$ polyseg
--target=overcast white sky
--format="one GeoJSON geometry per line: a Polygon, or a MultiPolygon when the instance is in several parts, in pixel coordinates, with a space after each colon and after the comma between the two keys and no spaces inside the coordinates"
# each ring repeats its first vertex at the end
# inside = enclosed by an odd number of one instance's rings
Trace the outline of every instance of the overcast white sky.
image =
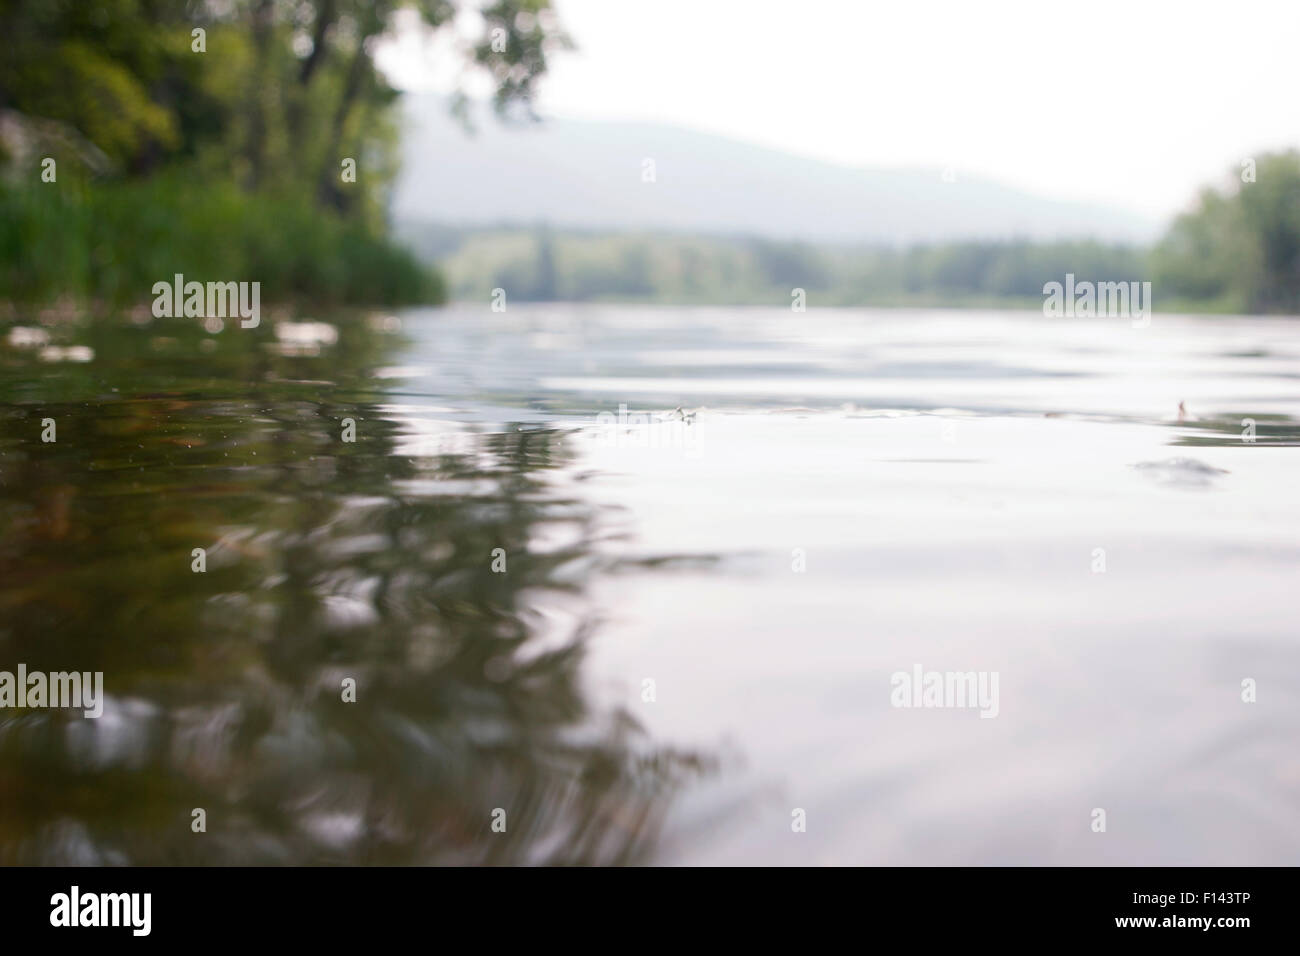
{"type": "MultiPolygon", "coordinates": [[[[1200,184],[1225,177],[1225,169],[1263,150],[1300,146],[1300,0],[1086,0],[897,0],[558,0],[559,15],[580,49],[557,57],[542,85],[541,111],[570,118],[650,120],[693,128],[847,165],[954,167],[958,174],[981,175],[1055,198],[1104,201],[1165,217],[1187,204],[1200,184]]],[[[406,31],[380,54],[380,64],[398,85],[411,90],[449,90],[455,83],[450,56],[406,31]]]]}

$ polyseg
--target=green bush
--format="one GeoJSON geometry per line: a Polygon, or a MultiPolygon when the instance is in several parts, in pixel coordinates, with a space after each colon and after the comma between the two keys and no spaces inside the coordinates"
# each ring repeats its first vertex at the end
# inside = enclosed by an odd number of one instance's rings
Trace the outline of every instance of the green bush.
{"type": "Polygon", "coordinates": [[[232,183],[204,183],[180,170],[145,181],[89,183],[73,179],[27,186],[0,185],[0,299],[35,305],[66,294],[114,308],[152,301],[152,285],[179,273],[198,281],[260,281],[263,302],[291,302],[321,306],[352,304],[391,306],[444,301],[442,280],[403,249],[354,220],[347,220],[300,197],[244,192],[232,183]]]}

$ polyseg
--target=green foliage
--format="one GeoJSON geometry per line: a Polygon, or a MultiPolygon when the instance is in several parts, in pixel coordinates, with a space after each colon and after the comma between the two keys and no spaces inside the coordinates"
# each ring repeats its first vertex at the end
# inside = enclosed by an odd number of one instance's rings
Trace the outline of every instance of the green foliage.
{"type": "Polygon", "coordinates": [[[152,285],[179,272],[195,280],[261,281],[263,300],[326,304],[359,303],[392,305],[442,300],[442,282],[411,256],[360,222],[316,206],[300,196],[252,196],[231,183],[201,184],[180,175],[167,174],[146,180],[88,186],[0,188],[0,299],[36,303],[68,294],[114,307],[150,301],[152,285]]]}
{"type": "Polygon", "coordinates": [[[1214,300],[1239,311],[1264,312],[1300,312],[1300,151],[1261,156],[1256,162],[1254,182],[1243,181],[1240,170],[1233,170],[1231,186],[1222,191],[1207,189],[1202,192],[1194,209],[1178,217],[1152,255],[1158,290],[1170,295],[1193,300],[1214,300]]]}
{"type": "MultiPolygon", "coordinates": [[[[452,0],[232,0],[222,4],[175,0],[0,0],[0,31],[7,43],[0,65],[0,117],[23,134],[0,147],[7,164],[2,295],[25,300],[71,292],[118,302],[134,301],[153,282],[176,271],[260,279],[265,296],[388,303],[438,292],[407,255],[384,243],[389,188],[396,169],[395,91],[373,64],[374,48],[401,10],[414,10],[427,31],[447,27],[461,4],[452,0]],[[41,183],[34,160],[48,155],[59,161],[57,183],[41,183]],[[349,160],[356,175],[342,175],[349,160]]],[[[482,42],[464,50],[468,64],[494,77],[499,109],[530,102],[550,51],[566,43],[548,0],[497,0],[484,12],[482,42]]]]}
{"type": "Polygon", "coordinates": [[[6,53],[0,60],[0,105],[38,120],[57,121],[73,126],[121,169],[149,152],[178,150],[182,144],[176,114],[152,92],[167,77],[167,42],[180,25],[187,4],[164,0],[149,5],[137,0],[110,0],[98,3],[57,0],[30,2],[3,0],[0,4],[0,33],[6,37],[6,53]]]}
{"type": "Polygon", "coordinates": [[[1236,170],[1232,189],[1203,191],[1194,210],[1179,217],[1154,249],[1085,241],[952,242],[905,248],[814,245],[751,239],[650,234],[605,234],[575,231],[559,234],[525,228],[458,229],[430,224],[404,224],[401,232],[424,259],[444,264],[453,298],[484,299],[492,287],[506,288],[516,299],[629,300],[672,303],[785,304],[794,288],[803,288],[824,305],[981,305],[1042,303],[1044,285],[1073,274],[1078,282],[1152,281],[1154,299],[1164,309],[1251,312],[1300,312],[1300,151],[1259,157],[1253,182],[1242,182],[1236,170]]]}
{"type": "Polygon", "coordinates": [[[1155,300],[1162,308],[1247,312],[1300,312],[1300,152],[1264,155],[1256,161],[1254,181],[1244,181],[1235,169],[1231,189],[1203,191],[1194,209],[1180,216],[1153,250],[1094,242],[971,241],[915,246],[910,248],[823,246],[750,239],[644,234],[553,233],[511,228],[457,230],[439,226],[406,224],[402,232],[423,257],[443,261],[454,298],[481,299],[499,285],[518,299],[615,300],[751,304],[787,302],[793,288],[802,288],[825,305],[984,305],[1041,302],[1044,285],[1073,274],[1077,281],[1108,282],[1152,281],[1155,300]]]}
{"type": "Polygon", "coordinates": [[[455,299],[484,299],[495,286],[507,289],[515,300],[605,300],[755,304],[789,303],[793,288],[802,288],[824,305],[979,304],[1042,299],[1044,284],[1072,273],[1081,281],[1130,281],[1148,278],[1144,252],[1131,247],[1087,242],[1032,243],[1025,241],[994,243],[965,242],[896,249],[885,247],[822,246],[751,239],[654,234],[554,233],[549,230],[457,230],[442,226],[404,226],[401,233],[423,257],[442,261],[455,299]]]}
{"type": "Polygon", "coordinates": [[[561,30],[549,0],[494,0],[481,10],[485,25],[484,38],[474,48],[474,60],[492,75],[497,85],[494,103],[499,112],[504,112],[514,103],[524,104],[530,114],[537,79],[546,71],[548,54],[557,49],[571,48],[571,42],[561,30]]]}

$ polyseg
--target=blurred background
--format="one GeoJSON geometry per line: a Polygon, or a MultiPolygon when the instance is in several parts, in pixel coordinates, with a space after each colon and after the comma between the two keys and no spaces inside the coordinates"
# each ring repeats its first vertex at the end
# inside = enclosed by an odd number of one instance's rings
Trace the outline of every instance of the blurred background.
{"type": "Polygon", "coordinates": [[[778,4],[686,3],[453,4],[449,2],[123,2],[3,4],[6,51],[0,81],[4,158],[2,299],[43,304],[65,295],[113,307],[139,303],[156,273],[258,271],[267,299],[380,304],[486,298],[495,287],[527,300],[769,304],[802,287],[824,305],[1030,304],[1067,272],[1092,281],[1148,279],[1165,306],[1204,311],[1296,311],[1298,128],[1286,98],[1296,79],[1285,48],[1298,14],[1284,3],[1239,16],[1209,7],[1002,4],[972,10],[945,3],[886,10],[840,2],[813,2],[794,16],[778,4]],[[60,188],[41,190],[41,160],[56,159],[60,188]]]}
{"type": "Polygon", "coordinates": [[[104,716],[40,707],[0,709],[0,864],[231,864],[797,863],[802,864],[1287,864],[1300,859],[1300,710],[1292,586],[1298,561],[1294,450],[1300,434],[1300,147],[1295,4],[732,2],[728,0],[0,0],[0,670],[104,672],[104,716]],[[890,674],[914,669],[1001,674],[1000,716],[890,706],[890,674]],[[260,282],[262,323],[154,315],[152,287],[180,273],[193,282],[260,282]],[[1047,317],[1045,283],[1152,282],[1153,319],[1047,317]]]}

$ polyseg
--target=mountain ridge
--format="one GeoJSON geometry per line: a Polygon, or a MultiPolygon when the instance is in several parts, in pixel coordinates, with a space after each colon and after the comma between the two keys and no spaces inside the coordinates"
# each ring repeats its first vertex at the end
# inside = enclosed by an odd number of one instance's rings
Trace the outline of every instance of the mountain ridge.
{"type": "Polygon", "coordinates": [[[470,136],[450,114],[445,97],[408,93],[403,102],[402,168],[393,192],[393,218],[406,222],[438,222],[461,226],[545,223],[556,228],[742,235],[807,242],[903,244],[978,239],[1095,239],[1108,242],[1148,242],[1158,234],[1160,224],[1135,213],[1102,206],[1040,197],[991,180],[965,177],[957,170],[951,182],[938,170],[843,166],[714,134],[654,123],[551,118],[536,124],[504,126],[478,106],[470,136]]]}

